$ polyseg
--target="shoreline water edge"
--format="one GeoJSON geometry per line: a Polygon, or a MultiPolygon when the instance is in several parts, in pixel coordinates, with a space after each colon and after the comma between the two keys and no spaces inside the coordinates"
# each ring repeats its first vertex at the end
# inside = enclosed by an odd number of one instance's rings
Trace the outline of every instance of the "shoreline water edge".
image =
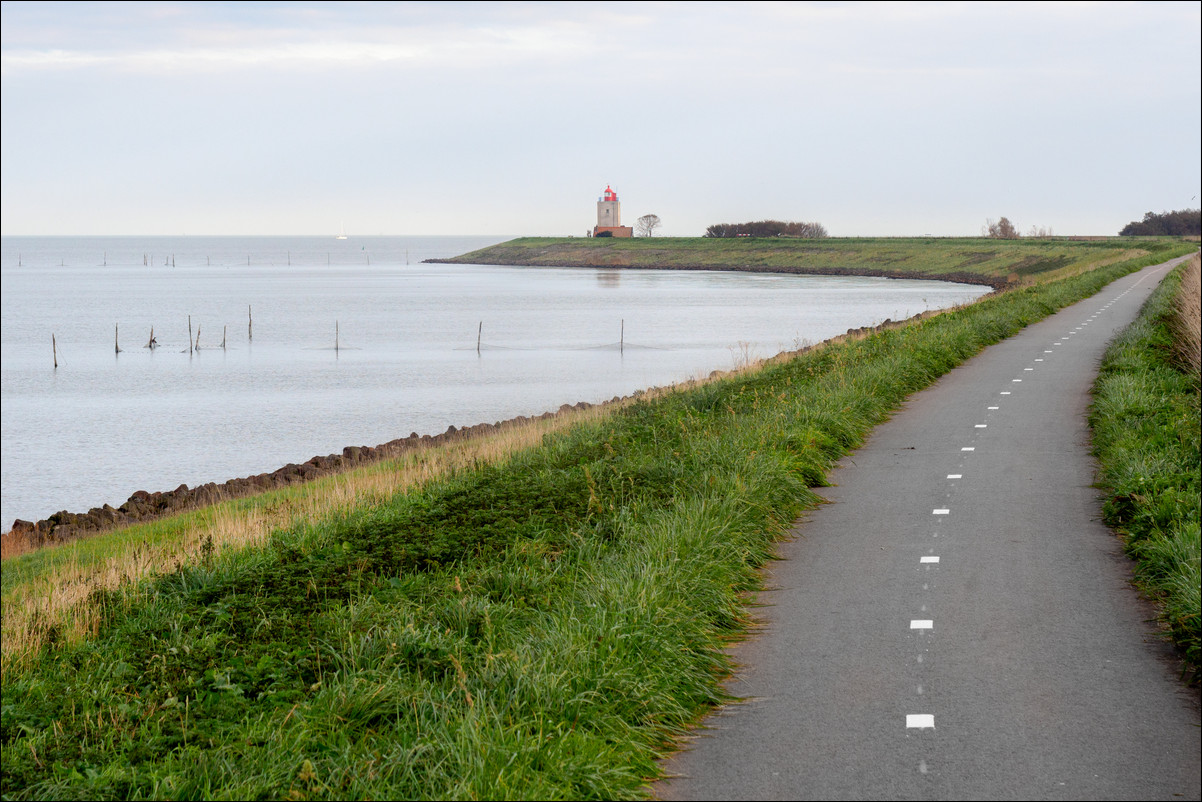
{"type": "MultiPolygon", "coordinates": [[[[723,272],[822,276],[879,278],[920,281],[936,281],[989,287],[995,291],[1015,286],[1017,278],[993,276],[968,272],[935,273],[856,267],[855,271],[817,266],[757,265],[655,264],[638,265],[608,263],[601,261],[594,263],[585,263],[554,259],[541,261],[536,265],[528,265],[519,260],[509,260],[496,256],[494,251],[488,264],[515,267],[531,266],[544,267],[634,270],[717,271],[723,272]]],[[[459,257],[447,258],[432,258],[423,260],[423,264],[480,264],[478,260],[459,257]]]]}
{"type": "MultiPolygon", "coordinates": [[[[150,492],[138,489],[118,508],[108,504],[78,513],[62,510],[36,522],[17,518],[2,536],[22,539],[31,547],[65,543],[125,526],[144,523],[223,502],[310,481],[401,456],[407,453],[500,432],[505,429],[588,409],[623,404],[664,387],[654,386],[596,404],[584,401],[561,405],[557,411],[462,427],[450,426],[445,432],[433,435],[415,433],[374,446],[347,446],[340,453],[313,457],[302,463],[290,463],[270,472],[189,487],[184,483],[173,490],[150,492]]],[[[955,308],[928,310],[901,321],[886,320],[877,325],[848,329],[845,333],[799,349],[782,351],[761,361],[765,362],[800,354],[834,343],[922,320],[955,308]]],[[[733,372],[717,370],[710,372],[707,380],[718,379],[733,372]]]]}

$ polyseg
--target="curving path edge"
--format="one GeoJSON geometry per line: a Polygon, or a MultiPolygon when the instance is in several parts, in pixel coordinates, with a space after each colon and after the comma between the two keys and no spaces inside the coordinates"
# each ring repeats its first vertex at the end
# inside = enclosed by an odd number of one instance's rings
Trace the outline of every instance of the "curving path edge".
{"type": "Polygon", "coordinates": [[[1114,534],[1101,523],[1086,414],[1098,367],[1109,341],[1133,319],[1175,260],[1123,277],[1096,294],[987,349],[914,396],[831,474],[826,504],[800,521],[766,573],[760,632],[733,650],[739,669],[727,688],[742,701],[711,713],[684,750],[663,763],[669,778],[650,788],[659,799],[1199,799],[1202,794],[1202,747],[1198,693],[1179,682],[1176,660],[1154,627],[1154,612],[1130,585],[1131,566],[1114,534]]]}

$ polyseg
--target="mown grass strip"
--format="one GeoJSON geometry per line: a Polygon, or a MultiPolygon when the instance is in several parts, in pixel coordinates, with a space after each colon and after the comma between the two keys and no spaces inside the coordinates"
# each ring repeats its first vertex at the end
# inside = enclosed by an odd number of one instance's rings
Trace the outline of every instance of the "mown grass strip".
{"type": "Polygon", "coordinates": [[[1162,603],[1162,620],[1183,656],[1185,669],[1197,682],[1202,666],[1202,571],[1199,564],[1202,485],[1202,413],[1199,373],[1194,365],[1182,359],[1179,307],[1177,303],[1186,265],[1176,268],[1148,300],[1136,321],[1118,337],[1107,352],[1095,388],[1090,420],[1094,433],[1094,450],[1099,462],[1099,485],[1108,494],[1104,509],[1107,523],[1122,533],[1128,553],[1136,560],[1136,578],[1148,593],[1162,603]]]}
{"type": "Polygon", "coordinates": [[[554,434],[502,464],[465,467],[418,489],[282,529],[261,546],[216,554],[164,576],[98,595],[103,615],[95,638],[47,650],[33,669],[3,677],[0,790],[7,798],[157,797],[302,798],[624,798],[640,796],[672,738],[709,706],[724,699],[719,681],[729,668],[722,648],[747,625],[741,594],[758,586],[757,570],[800,511],[818,502],[810,487],[823,484],[827,470],[911,394],[975,353],[1129,271],[1182,252],[1168,243],[1159,255],[1007,294],[909,326],[818,349],[747,373],[636,403],[609,416],[554,434]]]}

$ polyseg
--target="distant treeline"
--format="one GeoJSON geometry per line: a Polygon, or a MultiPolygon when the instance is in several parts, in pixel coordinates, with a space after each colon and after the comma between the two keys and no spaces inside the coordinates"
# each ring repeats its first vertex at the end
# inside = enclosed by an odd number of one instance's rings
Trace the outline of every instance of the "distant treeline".
{"type": "Polygon", "coordinates": [[[782,236],[804,238],[820,238],[827,237],[828,233],[824,226],[816,222],[788,222],[772,220],[734,224],[715,224],[708,227],[704,236],[711,238],[752,237],[775,237],[782,236]]]}
{"type": "Polygon", "coordinates": [[[1158,213],[1147,212],[1141,221],[1134,221],[1121,228],[1120,236],[1202,236],[1202,210],[1196,209],[1158,213]]]}

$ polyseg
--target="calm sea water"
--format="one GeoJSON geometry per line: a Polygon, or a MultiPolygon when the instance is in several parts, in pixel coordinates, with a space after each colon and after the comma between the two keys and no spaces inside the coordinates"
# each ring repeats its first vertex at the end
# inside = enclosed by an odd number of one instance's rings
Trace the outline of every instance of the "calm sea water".
{"type": "Polygon", "coordinates": [[[58,510],[82,511],[106,503],[120,505],[134,490],[162,490],[259,473],[354,445],[373,445],[407,435],[540,413],[582,400],[594,402],[732,367],[749,356],[764,357],[861,326],[972,300],[987,288],[938,282],[693,272],[423,265],[421,259],[452,256],[504,239],[483,237],[105,237],[5,237],[0,243],[0,456],[3,465],[0,522],[6,530],[15,518],[38,520],[58,510]],[[200,349],[189,352],[189,319],[200,349]],[[145,349],[152,326],[159,349],[145,349]]]}

